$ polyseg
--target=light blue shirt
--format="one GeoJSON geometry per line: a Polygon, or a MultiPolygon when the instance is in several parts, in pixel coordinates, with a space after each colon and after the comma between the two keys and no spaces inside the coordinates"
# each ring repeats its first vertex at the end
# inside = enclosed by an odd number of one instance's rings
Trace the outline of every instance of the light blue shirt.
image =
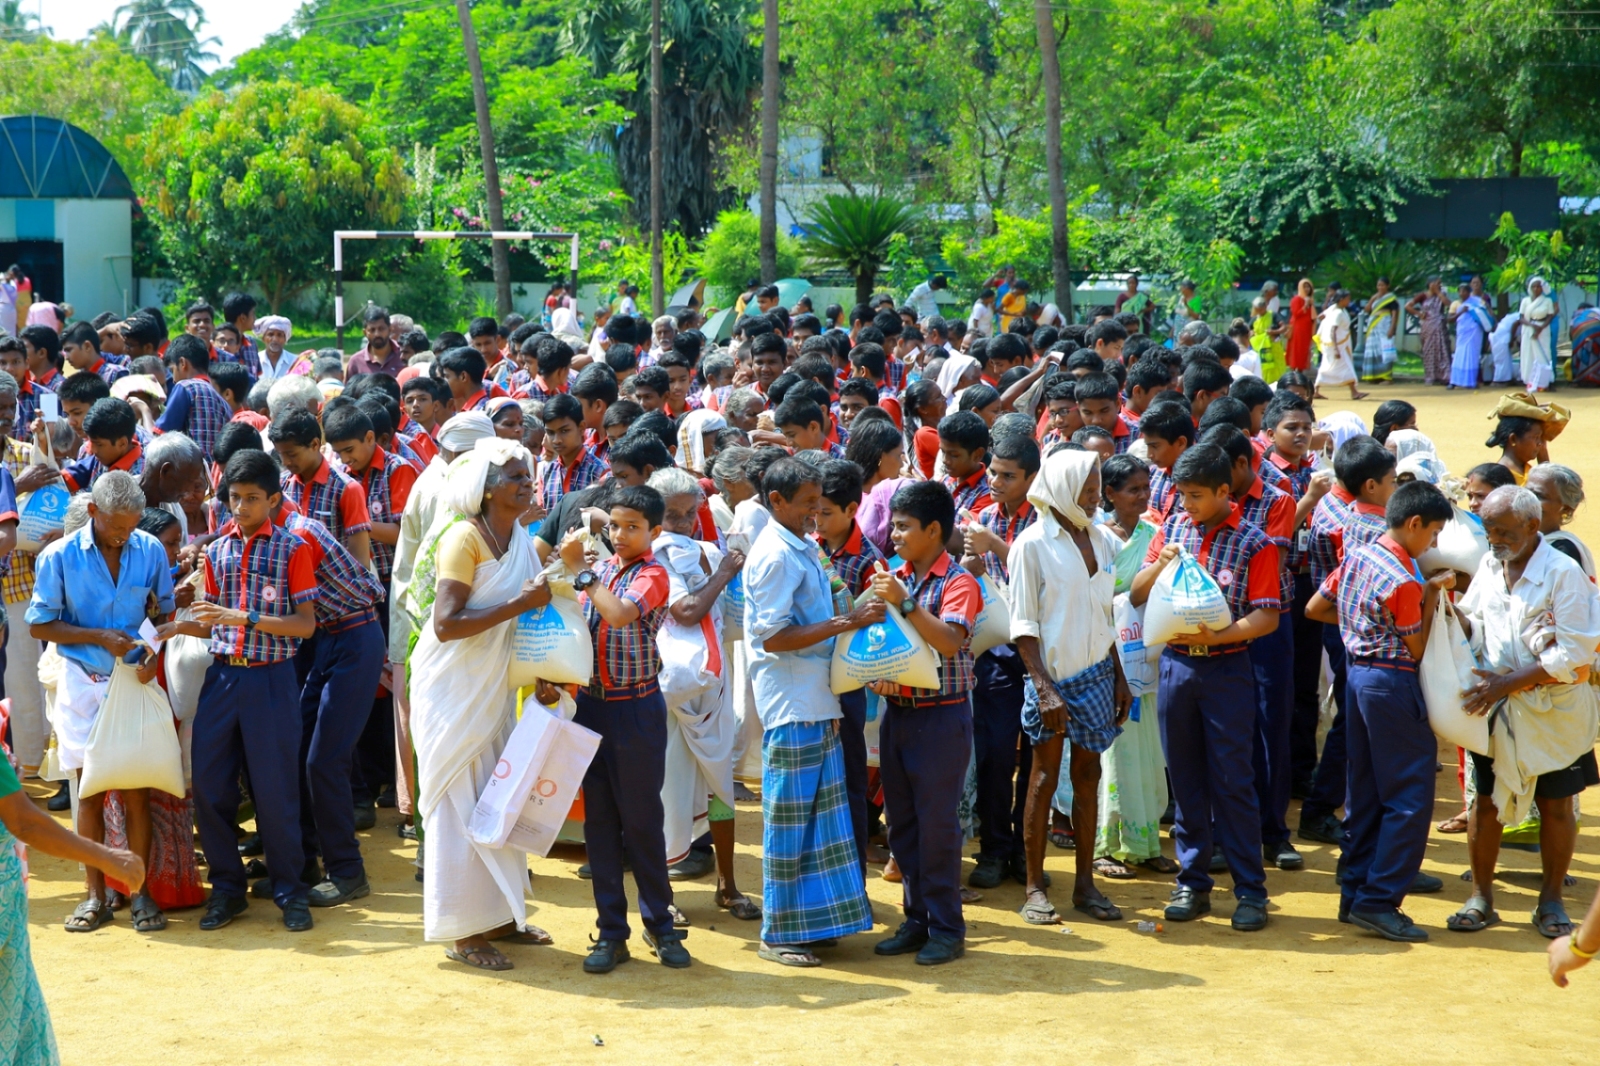
{"type": "MultiPolygon", "coordinates": [[[[136,639],[153,593],[160,613],[169,614],[175,610],[172,582],[165,548],[154,536],[137,529],[122,550],[118,580],[114,583],[101,552],[94,540],[92,521],[77,532],[50,546],[36,558],[36,585],[24,618],[31,625],[60,621],[83,628],[116,629],[136,639]]],[[[107,676],[113,671],[114,657],[102,647],[93,644],[61,644],[59,653],[93,675],[107,676]]]]}
{"type": "Polygon", "coordinates": [[[804,626],[825,622],[834,617],[834,604],[829,582],[821,563],[817,544],[791,533],[775,520],[768,523],[753,544],[743,570],[746,599],[745,635],[756,708],[765,731],[784,725],[824,721],[841,717],[840,703],[829,687],[834,638],[794,652],[768,653],[763,648],[764,639],[789,626],[804,626]]]}

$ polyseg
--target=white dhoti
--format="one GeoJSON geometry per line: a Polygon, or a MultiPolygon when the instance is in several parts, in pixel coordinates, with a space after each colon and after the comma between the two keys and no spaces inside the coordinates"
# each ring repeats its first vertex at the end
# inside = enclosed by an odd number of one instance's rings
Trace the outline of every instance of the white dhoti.
{"type": "Polygon", "coordinates": [[[39,674],[40,642],[31,636],[25,616],[30,600],[24,599],[6,606],[7,631],[5,643],[4,691],[11,704],[11,724],[14,753],[24,767],[33,768],[41,765],[50,730],[47,718],[44,693],[39,674]]]}
{"type": "Polygon", "coordinates": [[[54,705],[51,723],[57,739],[58,756],[61,770],[82,770],[88,737],[109,689],[110,677],[96,681],[74,661],[65,659],[54,705]]]}
{"type": "Polygon", "coordinates": [[[709,798],[714,795],[729,807],[733,807],[733,748],[738,727],[727,685],[723,684],[679,706],[668,708],[664,782],[661,794],[664,812],[664,832],[669,865],[686,857],[693,841],[709,830],[709,798]]]}
{"type": "Polygon", "coordinates": [[[746,644],[742,641],[725,643],[726,654],[725,661],[731,664],[729,683],[737,728],[731,756],[733,774],[738,781],[746,785],[759,785],[762,779],[761,755],[763,728],[757,711],[754,691],[748,667],[746,644]]]}

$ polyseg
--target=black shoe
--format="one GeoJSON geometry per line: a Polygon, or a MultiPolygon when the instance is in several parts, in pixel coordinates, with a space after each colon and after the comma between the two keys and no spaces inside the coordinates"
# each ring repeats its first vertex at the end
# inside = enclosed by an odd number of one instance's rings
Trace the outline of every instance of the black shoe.
{"type": "Polygon", "coordinates": [[[311,889],[308,900],[309,905],[315,907],[332,907],[351,900],[365,897],[370,894],[370,885],[364,873],[356,878],[343,879],[330,876],[311,889]]]}
{"type": "Polygon", "coordinates": [[[1175,801],[1169,799],[1169,802],[1159,819],[1159,824],[1164,825],[1171,825],[1175,824],[1175,801]]]}
{"type": "Polygon", "coordinates": [[[1285,840],[1281,844],[1264,846],[1263,851],[1264,859],[1268,862],[1274,863],[1279,870],[1289,871],[1302,869],[1304,865],[1304,859],[1289,841],[1285,840]]]}
{"type": "Polygon", "coordinates": [[[882,956],[894,956],[918,952],[929,942],[929,935],[926,929],[904,921],[892,936],[877,943],[874,947],[875,954],[882,956]]]}
{"type": "Polygon", "coordinates": [[[237,846],[239,855],[243,857],[258,857],[264,855],[264,846],[259,833],[249,833],[239,839],[237,846]]]}
{"type": "Polygon", "coordinates": [[[46,806],[49,811],[58,813],[67,811],[71,809],[71,804],[69,782],[63,781],[60,785],[58,791],[48,799],[46,806]]]}
{"type": "Polygon", "coordinates": [[[400,839],[406,840],[414,842],[418,840],[417,830],[415,824],[409,824],[401,823],[397,828],[397,834],[400,839]]]}
{"type": "Polygon", "coordinates": [[[1353,901],[1353,897],[1341,895],[1338,911],[1338,921],[1342,924],[1352,924],[1351,915],[1353,901]]]}
{"type": "Polygon", "coordinates": [[[1408,894],[1427,894],[1441,892],[1445,883],[1438,877],[1419,871],[1407,890],[1408,894]]]}
{"type": "Polygon", "coordinates": [[[998,887],[1008,875],[1007,865],[1001,859],[980,855],[977,859],[977,865],[967,879],[967,884],[971,887],[979,889],[992,889],[998,887]]]}
{"type": "Polygon", "coordinates": [[[415,869],[414,879],[416,883],[424,883],[424,869],[420,867],[415,869]]]}
{"type": "Polygon", "coordinates": [[[199,923],[199,929],[207,931],[221,929],[248,908],[248,900],[238,897],[220,896],[214,893],[207,902],[206,909],[199,923]]]}
{"type": "Polygon", "coordinates": [[[667,867],[668,878],[673,881],[694,880],[706,876],[716,869],[715,853],[691,850],[682,860],[667,867]]]}
{"type": "Polygon", "coordinates": [[[313,919],[307,901],[303,899],[296,899],[291,901],[282,908],[282,921],[286,930],[290,932],[301,932],[310,930],[313,926],[313,919]]]}
{"type": "Polygon", "coordinates": [[[1198,892],[1186,886],[1179,886],[1172,891],[1169,897],[1169,903],[1164,911],[1164,918],[1169,921],[1191,921],[1211,911],[1210,892],[1198,892]]]}
{"type": "Polygon", "coordinates": [[[1228,872],[1229,868],[1227,860],[1220,846],[1214,844],[1209,863],[1208,872],[1214,874],[1228,872]]]}
{"type": "Polygon", "coordinates": [[[1339,845],[1343,840],[1343,825],[1333,814],[1308,820],[1303,817],[1297,832],[1299,838],[1321,843],[1339,845]]]}
{"type": "Polygon", "coordinates": [[[249,893],[251,897],[266,900],[273,900],[274,894],[271,880],[268,876],[252,881],[249,893]]]}
{"type": "Polygon", "coordinates": [[[592,941],[591,951],[582,964],[584,972],[592,974],[604,974],[613,971],[617,966],[631,957],[625,941],[621,940],[600,939],[592,941]]]}
{"type": "Polygon", "coordinates": [[[395,808],[397,804],[397,796],[396,791],[392,786],[383,790],[377,797],[375,801],[376,806],[380,808],[389,809],[395,808]]]}
{"type": "Polygon", "coordinates": [[[245,872],[247,877],[252,879],[259,878],[264,878],[268,876],[268,872],[266,864],[260,858],[252,858],[244,863],[245,872]]]}
{"type": "Polygon", "coordinates": [[[920,965],[930,966],[944,964],[960,958],[964,955],[965,948],[963,939],[943,936],[929,936],[925,945],[916,953],[915,962],[920,965]]]}
{"type": "Polygon", "coordinates": [[[686,934],[675,929],[666,933],[656,936],[648,932],[644,932],[644,941],[664,967],[681,969],[691,966],[691,956],[683,945],[686,934]]]}
{"type": "Polygon", "coordinates": [[[1402,912],[1395,910],[1379,914],[1358,912],[1350,912],[1350,922],[1360,927],[1378,934],[1388,940],[1405,943],[1421,943],[1429,940],[1429,934],[1413,922],[1402,912]]]}
{"type": "Polygon", "coordinates": [[[376,824],[376,807],[372,801],[367,801],[363,803],[357,803],[354,808],[354,827],[357,832],[371,830],[376,824]]]}
{"type": "Polygon", "coordinates": [[[1252,932],[1264,929],[1268,923],[1267,903],[1265,899],[1246,897],[1238,901],[1231,920],[1232,928],[1237,931],[1252,932]]]}

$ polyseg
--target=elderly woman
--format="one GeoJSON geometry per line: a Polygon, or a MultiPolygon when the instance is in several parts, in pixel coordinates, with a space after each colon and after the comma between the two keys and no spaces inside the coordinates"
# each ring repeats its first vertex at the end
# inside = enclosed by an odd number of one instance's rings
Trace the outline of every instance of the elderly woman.
{"type": "Polygon", "coordinates": [[[1473,884],[1473,894],[1447,924],[1453,931],[1474,932],[1496,923],[1493,880],[1504,825],[1517,825],[1537,806],[1542,884],[1532,923],[1542,935],[1553,939],[1573,932],[1561,896],[1578,835],[1573,797],[1600,780],[1593,747],[1600,724],[1600,702],[1588,681],[1600,641],[1600,597],[1579,564],[1555,548],[1540,532],[1544,512],[1539,497],[1524,487],[1506,486],[1491,491],[1479,509],[1490,547],[1458,609],[1483,668],[1463,704],[1468,714],[1496,714],[1492,721],[1494,756],[1469,755],[1477,790],[1468,831],[1473,884]]]}
{"type": "Polygon", "coordinates": [[[418,812],[424,828],[425,868],[424,909],[425,939],[452,942],[446,957],[483,970],[506,970],[513,965],[490,941],[548,944],[549,934],[526,924],[525,893],[528,883],[526,855],[511,848],[488,848],[473,842],[468,828],[474,807],[515,725],[515,691],[506,685],[516,617],[550,600],[531,538],[518,522],[533,500],[532,460],[519,443],[491,437],[452,463],[440,496],[443,507],[414,568],[409,595],[421,610],[416,644],[409,659],[412,737],[418,762],[418,812]]]}
{"type": "Polygon", "coordinates": [[[521,443],[523,433],[523,411],[518,401],[508,396],[490,398],[485,405],[484,410],[489,416],[495,428],[495,434],[498,438],[521,443]]]}

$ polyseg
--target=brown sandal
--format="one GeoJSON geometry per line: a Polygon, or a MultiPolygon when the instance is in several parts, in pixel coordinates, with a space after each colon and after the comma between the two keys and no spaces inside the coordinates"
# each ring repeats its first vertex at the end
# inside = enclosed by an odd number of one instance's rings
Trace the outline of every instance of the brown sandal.
{"type": "Polygon", "coordinates": [[[1467,832],[1469,824],[1467,812],[1463,811],[1439,823],[1434,828],[1439,832],[1445,834],[1458,834],[1467,832]]]}
{"type": "Polygon", "coordinates": [[[498,972],[513,969],[513,963],[490,944],[464,951],[459,952],[453,948],[447,948],[445,953],[448,959],[477,969],[498,972]]]}

